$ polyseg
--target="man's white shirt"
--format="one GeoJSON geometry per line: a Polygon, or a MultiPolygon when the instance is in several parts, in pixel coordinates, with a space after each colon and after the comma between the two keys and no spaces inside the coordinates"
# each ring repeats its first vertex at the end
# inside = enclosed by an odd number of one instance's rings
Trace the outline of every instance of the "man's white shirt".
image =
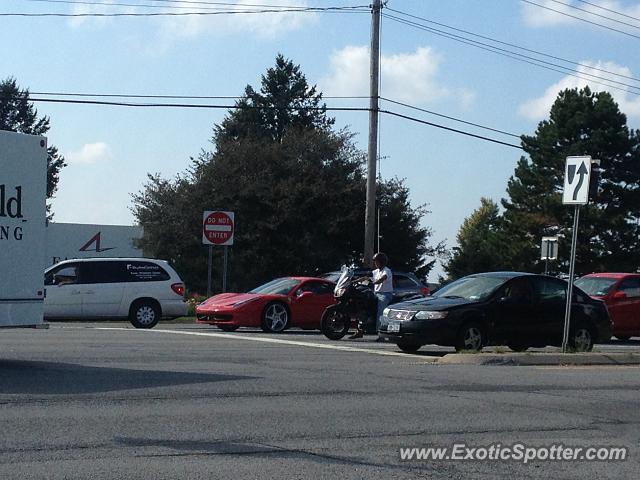
{"type": "Polygon", "coordinates": [[[376,282],[386,273],[386,279],[381,283],[374,285],[374,289],[375,293],[393,293],[393,276],[391,271],[387,266],[382,269],[376,269],[372,271],[374,283],[376,282]]]}

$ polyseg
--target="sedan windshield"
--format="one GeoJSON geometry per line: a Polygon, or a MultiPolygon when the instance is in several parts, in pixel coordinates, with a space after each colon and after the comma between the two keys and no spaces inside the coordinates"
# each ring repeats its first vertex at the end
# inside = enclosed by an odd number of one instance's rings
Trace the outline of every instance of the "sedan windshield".
{"type": "Polygon", "coordinates": [[[279,278],[267,283],[252,290],[248,293],[270,295],[288,295],[294,287],[295,287],[300,283],[298,280],[291,278],[279,278]]]}
{"type": "Polygon", "coordinates": [[[498,287],[504,283],[507,279],[503,278],[484,276],[468,276],[460,279],[444,287],[436,292],[433,296],[441,298],[459,298],[471,301],[480,301],[490,296],[498,287]]]}
{"type": "Polygon", "coordinates": [[[582,277],[575,282],[576,287],[577,286],[586,293],[591,296],[605,296],[609,293],[616,282],[616,279],[601,277],[582,277]]]}

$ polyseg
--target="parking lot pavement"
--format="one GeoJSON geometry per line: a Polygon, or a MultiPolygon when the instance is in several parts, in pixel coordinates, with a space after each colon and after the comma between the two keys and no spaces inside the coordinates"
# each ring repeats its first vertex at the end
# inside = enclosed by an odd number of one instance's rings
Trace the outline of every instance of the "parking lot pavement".
{"type": "MultiPolygon", "coordinates": [[[[0,337],[0,478],[352,478],[594,478],[636,478],[639,467],[637,433],[640,416],[637,407],[640,368],[634,367],[598,368],[437,366],[411,355],[383,355],[374,352],[396,351],[393,345],[364,342],[330,342],[320,335],[295,331],[275,336],[247,330],[215,336],[193,335],[189,333],[217,333],[217,329],[193,325],[160,325],[158,331],[137,331],[124,324],[55,323],[49,330],[4,330],[0,337]],[[560,444],[581,447],[615,445],[630,447],[628,461],[618,462],[497,461],[400,461],[400,447],[451,447],[458,442],[470,447],[521,444],[538,447],[560,444]],[[275,343],[240,339],[234,337],[293,339],[294,343],[275,343]],[[357,350],[318,348],[314,344],[353,345],[357,350]]],[[[427,347],[430,354],[444,351],[427,347]]]]}
{"type": "MultiPolygon", "coordinates": [[[[319,331],[311,330],[291,329],[279,334],[266,333],[257,328],[241,328],[234,332],[223,332],[214,326],[198,324],[183,324],[161,323],[153,330],[173,330],[191,332],[213,333],[217,335],[235,337],[233,336],[272,339],[277,339],[294,342],[322,343],[328,345],[337,345],[386,351],[399,351],[394,344],[387,342],[376,342],[376,335],[368,335],[361,339],[350,340],[346,337],[338,341],[331,341],[325,338],[319,331]]],[[[635,337],[627,341],[621,341],[613,338],[609,342],[595,345],[594,352],[615,353],[640,352],[640,337],[635,337]]],[[[55,323],[51,325],[61,328],[117,328],[134,329],[130,324],[121,322],[95,323],[83,323],[78,322],[61,324],[55,323]]],[[[425,356],[442,356],[448,353],[455,353],[455,348],[435,345],[425,345],[418,351],[418,355],[425,356]]],[[[554,347],[546,347],[544,348],[532,348],[527,351],[533,352],[557,352],[561,349],[554,347]]],[[[483,352],[509,351],[508,347],[484,347],[483,352]]]]}

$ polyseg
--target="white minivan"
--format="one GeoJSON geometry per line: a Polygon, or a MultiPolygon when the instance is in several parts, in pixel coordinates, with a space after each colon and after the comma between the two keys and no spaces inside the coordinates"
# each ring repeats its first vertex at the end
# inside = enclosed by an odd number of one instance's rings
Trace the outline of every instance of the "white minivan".
{"type": "Polygon", "coordinates": [[[45,270],[45,319],[73,319],[128,318],[136,328],[153,328],[161,318],[174,318],[186,315],[188,306],[184,300],[185,286],[177,273],[166,261],[146,258],[88,258],[82,259],[65,260],[45,270]]]}

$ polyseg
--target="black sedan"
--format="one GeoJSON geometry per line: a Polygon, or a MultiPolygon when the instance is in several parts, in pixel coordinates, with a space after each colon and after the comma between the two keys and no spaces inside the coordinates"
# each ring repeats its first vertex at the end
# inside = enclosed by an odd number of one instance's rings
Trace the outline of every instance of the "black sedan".
{"type": "MultiPolygon", "coordinates": [[[[385,310],[380,334],[398,345],[401,350],[415,353],[422,345],[429,344],[453,346],[458,350],[478,350],[487,345],[506,345],[515,351],[523,351],[530,347],[562,344],[568,282],[552,277],[518,272],[493,272],[471,275],[460,279],[444,287],[431,297],[405,302],[391,306],[385,310]]],[[[608,340],[611,336],[612,325],[604,302],[593,299],[574,287],[569,345],[575,351],[590,351],[595,342],[608,340]]]]}

